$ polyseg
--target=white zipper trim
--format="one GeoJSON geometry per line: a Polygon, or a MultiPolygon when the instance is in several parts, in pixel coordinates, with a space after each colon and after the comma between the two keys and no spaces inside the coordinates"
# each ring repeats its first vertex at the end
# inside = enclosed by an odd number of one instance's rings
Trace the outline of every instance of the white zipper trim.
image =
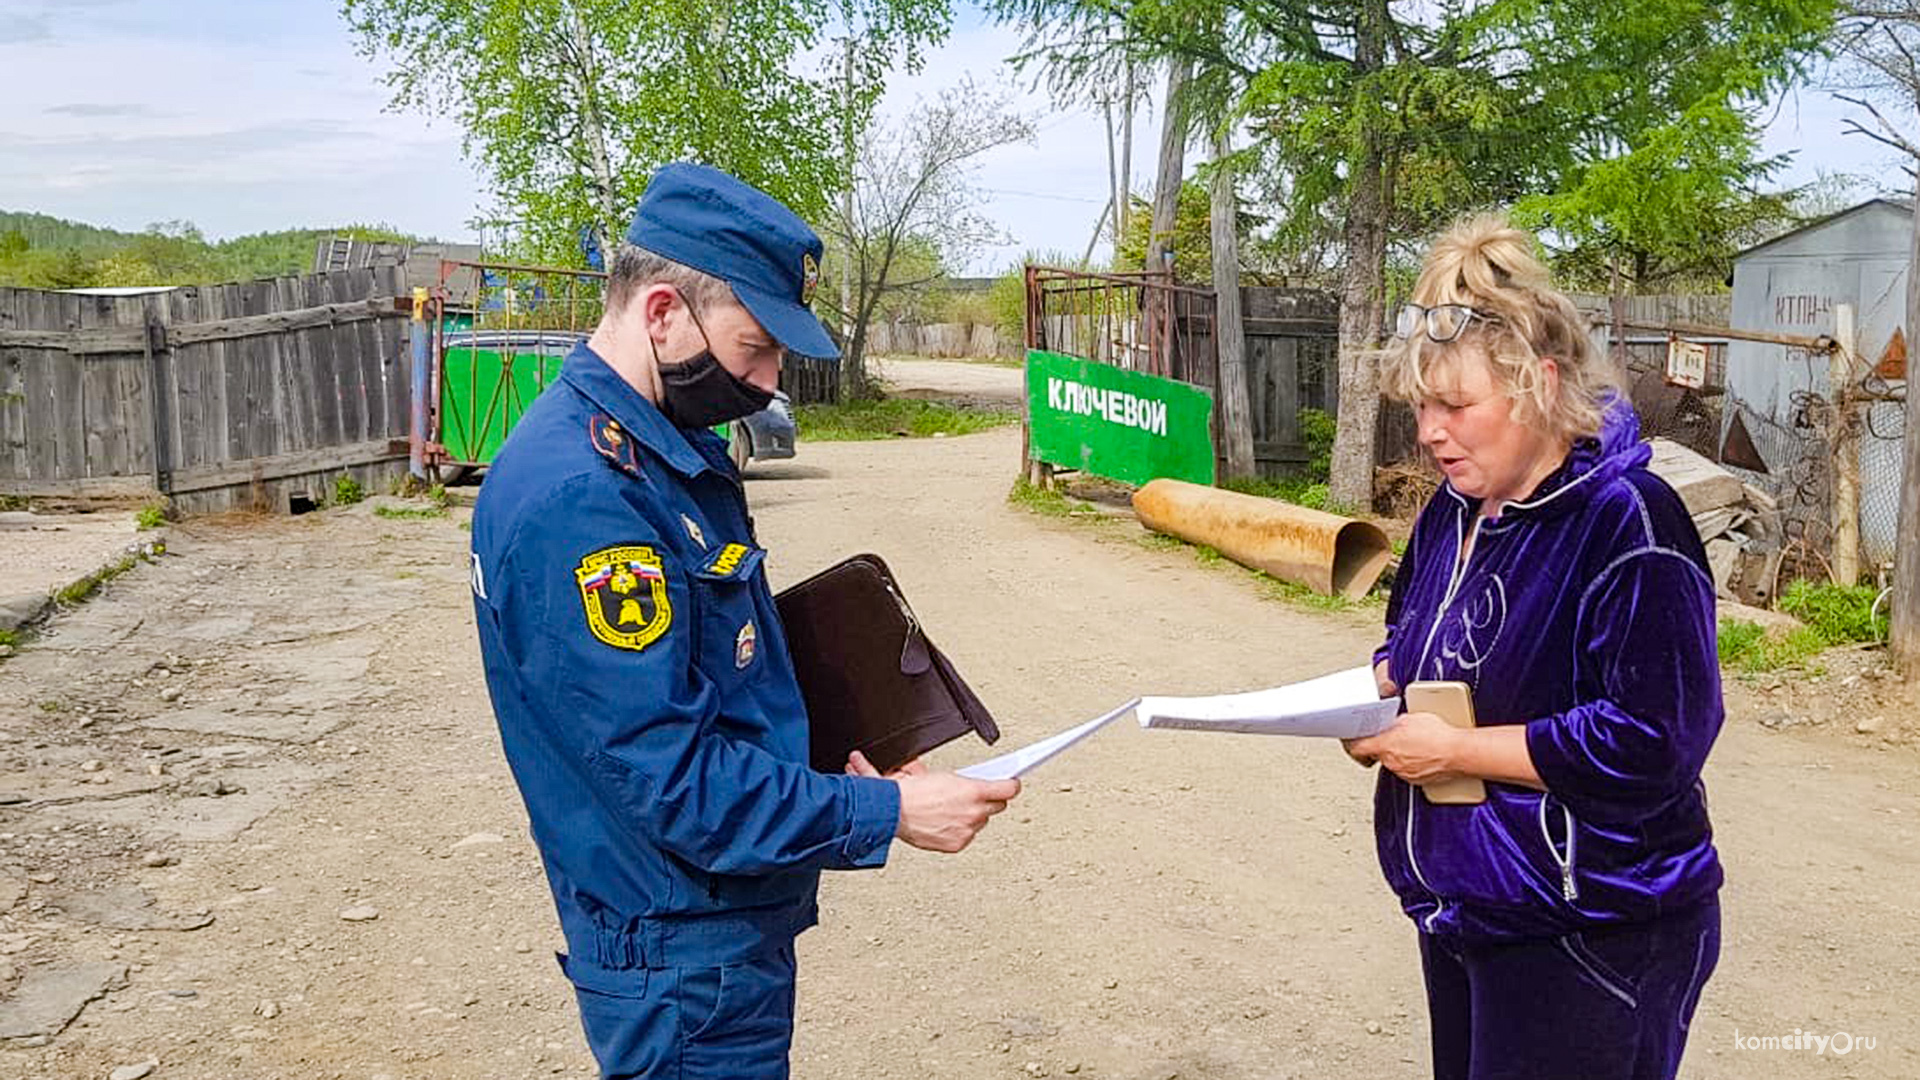
{"type": "Polygon", "coordinates": [[[1538,804],[1538,819],[1541,833],[1551,857],[1560,871],[1562,897],[1569,903],[1578,901],[1579,890],[1575,875],[1576,857],[1576,842],[1575,821],[1569,808],[1562,804],[1561,809],[1566,832],[1565,854],[1563,858],[1559,845],[1555,842],[1548,824],[1548,804],[1550,796],[1543,793],[1538,804]]]}
{"type": "Polygon", "coordinates": [[[1629,1009],[1637,1010],[1637,999],[1614,980],[1599,970],[1595,964],[1584,956],[1575,948],[1568,938],[1563,936],[1555,939],[1556,943],[1563,952],[1585,971],[1598,985],[1625,1004],[1629,1009]]]}
{"type": "MultiPolygon", "coordinates": [[[[1420,659],[1414,670],[1415,679],[1419,678],[1429,658],[1435,636],[1457,594],[1472,557],[1483,518],[1476,514],[1472,527],[1463,531],[1456,518],[1456,537],[1455,566],[1441,604],[1424,643],[1420,659]]],[[[1436,908],[1424,921],[1423,928],[1432,933],[1434,922],[1446,911],[1446,900],[1428,883],[1415,855],[1414,832],[1420,795],[1410,787],[1405,836],[1405,847],[1410,867],[1419,883],[1434,897],[1436,908]]],[[[1462,510],[1469,509],[1462,500],[1462,510]]]]}

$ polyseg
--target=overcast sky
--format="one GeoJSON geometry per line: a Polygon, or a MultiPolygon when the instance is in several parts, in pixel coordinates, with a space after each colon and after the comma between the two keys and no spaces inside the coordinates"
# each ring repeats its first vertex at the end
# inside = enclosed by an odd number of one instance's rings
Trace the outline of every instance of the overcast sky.
{"type": "MultiPolygon", "coordinates": [[[[160,220],[187,218],[213,239],[288,227],[370,222],[449,239],[472,238],[467,222],[481,206],[477,179],[461,158],[458,133],[450,123],[387,113],[378,68],[360,57],[330,0],[0,0],[0,209],[31,210],[131,231],[160,220]]],[[[977,181],[989,193],[987,211],[1016,241],[979,254],[972,269],[982,274],[1001,268],[1027,249],[1084,251],[1107,196],[1106,145],[1098,112],[1053,109],[1043,93],[1026,91],[1023,105],[1040,118],[1037,144],[1005,148],[980,160],[977,181]]],[[[1787,183],[1809,180],[1820,169],[1866,173],[1898,185],[1894,159],[1863,137],[1841,135],[1845,109],[1820,92],[1800,92],[1769,111],[1768,151],[1800,151],[1787,183]]],[[[1020,40],[966,7],[953,35],[918,77],[896,83],[884,108],[893,115],[961,77],[1014,79],[1001,65],[1020,40]]],[[[1147,110],[1136,126],[1135,189],[1148,186],[1159,117],[1147,110]]]]}

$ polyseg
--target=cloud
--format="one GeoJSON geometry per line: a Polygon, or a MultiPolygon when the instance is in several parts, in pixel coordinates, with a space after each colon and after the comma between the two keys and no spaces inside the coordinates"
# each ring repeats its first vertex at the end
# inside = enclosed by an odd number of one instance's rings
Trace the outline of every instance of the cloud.
{"type": "Polygon", "coordinates": [[[17,15],[9,18],[0,18],[0,45],[39,43],[52,40],[53,36],[47,15],[17,15]]]}
{"type": "Polygon", "coordinates": [[[203,183],[211,187],[300,176],[348,176],[369,161],[390,156],[380,136],[357,125],[335,120],[300,119],[220,130],[143,132],[136,134],[33,135],[14,132],[0,133],[0,142],[16,150],[0,168],[0,186],[38,186],[70,190],[111,186],[135,189],[159,181],[203,183]]]}
{"type": "Polygon", "coordinates": [[[89,118],[100,118],[154,116],[160,115],[145,105],[136,103],[108,104],[91,103],[68,103],[48,107],[42,111],[49,114],[89,118]]]}

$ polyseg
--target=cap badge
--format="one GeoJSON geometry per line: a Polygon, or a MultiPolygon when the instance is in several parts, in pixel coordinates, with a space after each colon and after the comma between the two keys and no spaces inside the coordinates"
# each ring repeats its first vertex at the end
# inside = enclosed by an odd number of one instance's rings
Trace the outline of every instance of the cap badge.
{"type": "Polygon", "coordinates": [[[802,305],[811,305],[820,280],[820,266],[811,252],[803,253],[801,300],[802,305]]]}

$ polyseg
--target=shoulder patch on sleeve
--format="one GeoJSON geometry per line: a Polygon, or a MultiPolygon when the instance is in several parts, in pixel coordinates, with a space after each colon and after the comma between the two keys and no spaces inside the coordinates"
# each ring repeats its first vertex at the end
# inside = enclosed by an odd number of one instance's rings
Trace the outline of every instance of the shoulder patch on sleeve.
{"type": "Polygon", "coordinates": [[[641,475],[639,459],[634,439],[617,421],[604,414],[594,414],[588,418],[588,432],[590,441],[596,451],[606,458],[610,464],[631,475],[637,476],[641,475]]]}
{"type": "Polygon", "coordinates": [[[749,577],[765,557],[765,551],[755,546],[736,542],[722,544],[697,570],[696,576],[708,580],[726,580],[743,579],[749,577]]]}
{"type": "Polygon", "coordinates": [[[588,630],[596,639],[617,648],[640,652],[664,635],[672,624],[672,612],[662,558],[651,546],[624,545],[603,548],[585,556],[574,571],[584,608],[588,630]]]}

